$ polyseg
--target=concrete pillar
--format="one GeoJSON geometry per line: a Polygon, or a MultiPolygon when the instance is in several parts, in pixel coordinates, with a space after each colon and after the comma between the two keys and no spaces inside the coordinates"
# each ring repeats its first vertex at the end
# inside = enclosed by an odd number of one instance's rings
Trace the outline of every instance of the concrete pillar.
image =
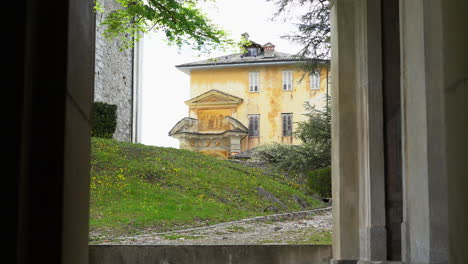
{"type": "Polygon", "coordinates": [[[21,76],[21,84],[17,90],[18,103],[14,103],[20,118],[19,124],[13,127],[16,153],[18,160],[11,165],[18,172],[13,177],[15,184],[8,187],[17,192],[9,197],[16,206],[15,212],[10,214],[16,222],[7,238],[16,250],[6,250],[5,258],[14,259],[8,262],[23,264],[41,262],[52,264],[66,263],[73,264],[87,264],[89,259],[88,253],[89,193],[90,117],[94,78],[94,56],[95,52],[94,37],[94,0],[69,0],[58,3],[39,3],[35,1],[24,1],[22,8],[18,9],[18,22],[23,22],[19,28],[20,34],[25,37],[17,39],[16,47],[21,47],[23,59],[17,61],[23,65],[15,68],[17,76],[21,76]]]}
{"type": "Polygon", "coordinates": [[[355,1],[349,0],[339,0],[331,3],[331,19],[332,51],[331,74],[332,78],[331,87],[332,119],[332,185],[333,207],[333,258],[330,263],[355,263],[359,256],[359,211],[358,161],[357,157],[358,137],[356,114],[357,110],[356,101],[356,73],[355,69],[356,63],[354,39],[355,30],[354,26],[355,16],[354,9],[355,1]]]}
{"type": "Polygon", "coordinates": [[[355,5],[356,19],[356,29],[355,33],[356,43],[356,53],[357,95],[359,143],[359,177],[360,225],[359,229],[360,237],[360,254],[359,263],[374,263],[374,261],[387,261],[385,214],[385,176],[383,126],[382,74],[382,48],[381,25],[381,11],[380,0],[357,0],[355,5]]]}
{"type": "Polygon", "coordinates": [[[402,73],[401,83],[402,91],[402,128],[403,190],[404,210],[402,231],[403,247],[402,256],[405,263],[448,263],[447,182],[445,146],[444,95],[444,55],[442,19],[442,0],[427,1],[423,0],[401,1],[400,5],[401,51],[402,73]]]}
{"type": "Polygon", "coordinates": [[[91,104],[93,100],[94,68],[94,58],[95,54],[94,41],[95,37],[94,26],[93,1],[87,0],[70,0],[69,22],[68,29],[69,33],[67,67],[67,81],[65,107],[64,147],[63,190],[63,202],[62,249],[62,263],[79,264],[88,262],[89,202],[90,161],[91,113],[91,104]]]}

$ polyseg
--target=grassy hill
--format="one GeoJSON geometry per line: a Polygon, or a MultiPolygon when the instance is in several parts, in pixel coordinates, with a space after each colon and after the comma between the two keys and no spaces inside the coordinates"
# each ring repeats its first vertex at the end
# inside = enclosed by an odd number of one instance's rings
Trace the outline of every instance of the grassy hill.
{"type": "Polygon", "coordinates": [[[92,138],[90,216],[91,239],[99,239],[95,236],[107,237],[109,234],[116,235],[140,233],[145,230],[160,231],[173,230],[184,227],[206,225],[273,213],[304,210],[297,202],[298,198],[308,203],[310,209],[322,206],[322,203],[285,184],[280,183],[258,169],[251,168],[191,151],[119,142],[112,140],[92,138]],[[280,201],[268,199],[270,193],[280,201]]]}

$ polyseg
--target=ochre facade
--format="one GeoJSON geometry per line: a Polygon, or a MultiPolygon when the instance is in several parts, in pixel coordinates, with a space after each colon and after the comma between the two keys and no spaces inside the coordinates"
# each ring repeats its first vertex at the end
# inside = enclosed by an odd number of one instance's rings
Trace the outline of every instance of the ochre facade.
{"type": "MultiPolygon", "coordinates": [[[[180,147],[213,155],[228,157],[253,148],[259,145],[276,142],[287,144],[301,144],[300,140],[295,138],[293,134],[296,130],[299,122],[306,120],[304,103],[308,102],[320,110],[325,106],[329,87],[329,74],[327,62],[323,62],[323,66],[317,71],[320,78],[318,85],[311,80],[312,76],[299,70],[296,66],[299,60],[288,57],[283,53],[278,53],[266,56],[234,56],[222,58],[215,63],[210,61],[202,63],[190,63],[177,66],[181,70],[190,75],[190,93],[191,99],[185,102],[189,108],[189,116],[181,121],[171,130],[170,135],[179,139],[181,143],[180,147]],[[252,134],[251,118],[254,114],[255,121],[255,133],[252,134]],[[286,125],[282,117],[284,115],[292,116],[286,125]],[[292,72],[292,82],[290,77],[285,77],[284,72],[292,72]],[[287,78],[292,85],[285,88],[284,83],[287,78]],[[284,133],[285,126],[289,126],[288,131],[293,133],[284,133]],[[223,64],[223,58],[230,62],[223,64]],[[252,75],[255,71],[254,82],[252,75]],[[253,90],[252,85],[257,86],[253,90]]],[[[264,50],[259,47],[259,52],[264,50]]]]}
{"type": "MultiPolygon", "coordinates": [[[[218,90],[243,99],[242,103],[228,111],[222,108],[209,111],[216,111],[221,115],[229,114],[248,127],[249,122],[248,115],[258,114],[260,118],[259,137],[247,137],[242,140],[242,151],[250,149],[260,144],[275,142],[299,144],[299,140],[293,137],[282,137],[281,113],[293,113],[293,132],[297,126],[297,122],[306,120],[304,104],[307,100],[319,109],[324,106],[327,90],[328,70],[324,67],[321,72],[320,90],[312,90],[310,84],[310,76],[295,69],[293,65],[283,65],[281,66],[268,66],[244,67],[198,70],[192,70],[190,74],[190,93],[192,98],[200,95],[211,90],[218,90]],[[291,91],[282,91],[282,71],[293,70],[293,85],[291,91]],[[249,92],[249,75],[250,71],[259,71],[259,92],[249,92]]],[[[207,122],[208,115],[202,114],[204,110],[196,108],[189,108],[189,117],[200,119],[202,123],[207,122]]]]}

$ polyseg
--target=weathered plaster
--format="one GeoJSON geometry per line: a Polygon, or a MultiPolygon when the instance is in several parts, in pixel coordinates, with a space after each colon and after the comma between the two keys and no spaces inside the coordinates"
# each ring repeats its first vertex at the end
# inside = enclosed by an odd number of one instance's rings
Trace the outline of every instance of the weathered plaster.
{"type": "MultiPolygon", "coordinates": [[[[327,90],[327,71],[325,68],[321,70],[321,86],[320,90],[311,90],[309,76],[302,76],[302,72],[296,71],[293,74],[293,91],[282,91],[282,70],[294,70],[293,65],[284,65],[282,66],[266,66],[225,68],[204,70],[199,70],[193,69],[190,74],[191,96],[196,97],[211,90],[218,90],[243,99],[242,103],[238,105],[231,115],[247,126],[249,114],[260,114],[260,137],[244,140],[242,146],[244,151],[262,143],[280,142],[298,144],[302,143],[297,139],[290,137],[286,138],[282,137],[281,122],[281,113],[293,113],[293,132],[297,127],[297,122],[306,120],[304,104],[307,100],[313,105],[320,109],[325,105],[325,97],[327,90]],[[249,92],[249,71],[259,71],[259,92],[249,92]]],[[[191,108],[190,113],[191,117],[197,118],[197,112],[191,108]]]]}

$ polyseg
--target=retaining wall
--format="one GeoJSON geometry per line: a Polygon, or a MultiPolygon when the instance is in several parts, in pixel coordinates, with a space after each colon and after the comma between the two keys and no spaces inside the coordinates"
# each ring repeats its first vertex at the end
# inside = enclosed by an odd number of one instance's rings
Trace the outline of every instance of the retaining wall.
{"type": "Polygon", "coordinates": [[[90,245],[89,252],[90,260],[89,264],[130,264],[128,263],[149,264],[329,264],[332,254],[331,245],[191,245],[172,246],[118,245],[90,245]]]}

